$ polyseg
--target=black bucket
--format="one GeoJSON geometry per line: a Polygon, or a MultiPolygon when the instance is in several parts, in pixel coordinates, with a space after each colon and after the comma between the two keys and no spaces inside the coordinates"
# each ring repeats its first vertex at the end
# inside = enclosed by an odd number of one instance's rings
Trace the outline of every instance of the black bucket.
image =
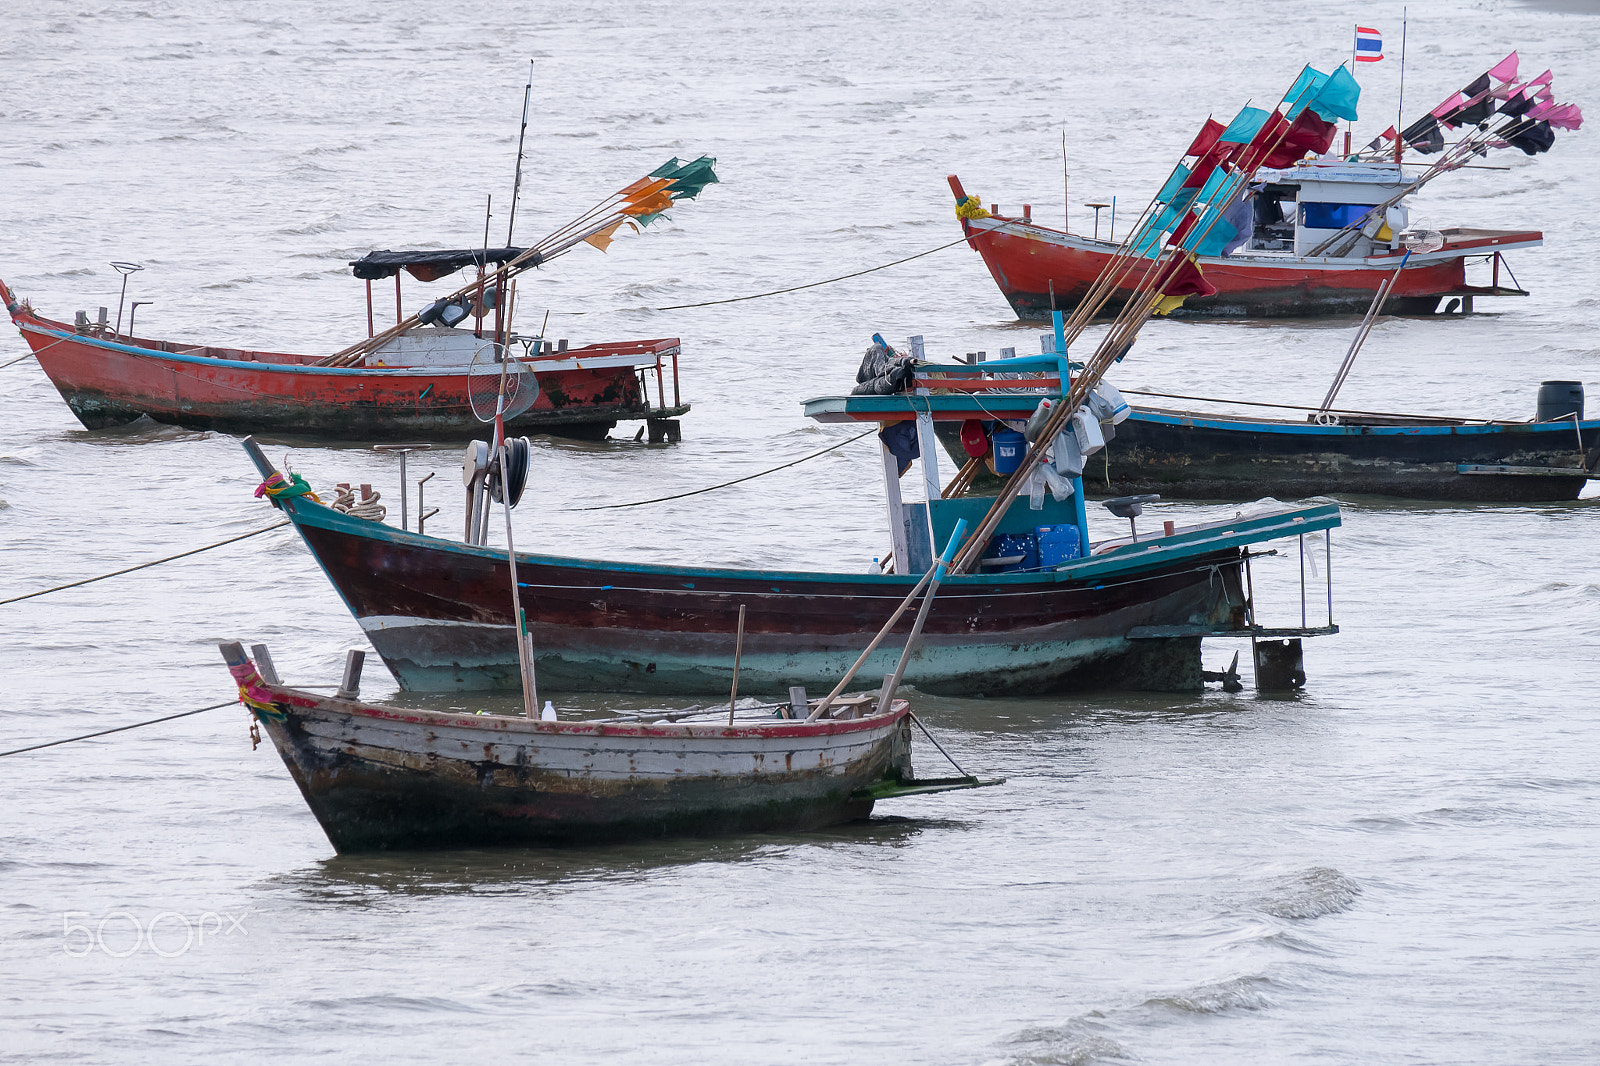
{"type": "Polygon", "coordinates": [[[1575,415],[1582,420],[1584,409],[1584,390],[1581,382],[1571,381],[1544,381],[1539,390],[1535,421],[1542,422],[1571,417],[1575,415]]]}

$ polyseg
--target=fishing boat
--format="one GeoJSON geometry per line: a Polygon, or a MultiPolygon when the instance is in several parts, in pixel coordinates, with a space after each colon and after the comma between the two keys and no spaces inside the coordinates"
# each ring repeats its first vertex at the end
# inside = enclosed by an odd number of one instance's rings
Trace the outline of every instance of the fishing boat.
{"type": "MultiPolygon", "coordinates": [[[[678,440],[679,418],[690,409],[680,395],[677,337],[569,346],[569,342],[513,332],[517,277],[585,243],[604,250],[622,225],[640,226],[716,180],[708,158],[681,164],[677,159],[626,187],[583,216],[530,247],[373,252],[350,264],[355,276],[366,283],[367,337],[331,354],[301,354],[135,337],[132,314],[124,333],[120,299],[114,324],[104,306],[94,318],[81,310],[72,324],[43,317],[0,281],[0,298],[38,362],[85,428],[104,429],[144,418],[189,428],[362,440],[462,440],[477,427],[473,406],[474,381],[496,381],[498,365],[512,358],[531,372],[523,379],[538,388],[510,423],[510,430],[599,440],[623,420],[645,421],[652,443],[678,440]],[[466,284],[407,315],[400,273],[431,282],[465,270],[471,275],[466,284]],[[381,331],[377,326],[372,282],[394,278],[395,323],[381,331]]],[[[139,264],[113,264],[126,280],[139,264]]]]}
{"type": "MultiPolygon", "coordinates": [[[[1300,81],[1286,98],[1292,105],[1281,114],[1246,107],[1228,126],[1208,118],[1180,164],[1119,242],[1114,205],[1106,240],[1099,237],[1099,203],[1093,235],[1052,228],[1034,218],[1030,204],[1008,214],[992,203],[986,211],[953,174],[949,179],[964,233],[1019,318],[1043,318],[1054,308],[1070,311],[1097,294],[1096,283],[1114,265],[1105,311],[1114,312],[1142,285],[1164,234],[1204,207],[1216,206],[1223,216],[1193,250],[1204,283],[1158,314],[1229,317],[1309,316],[1363,311],[1400,264],[1403,251],[1395,237],[1407,228],[1414,194],[1435,177],[1474,164],[1492,149],[1515,147],[1530,155],[1549,150],[1555,128],[1578,129],[1583,117],[1575,105],[1553,103],[1550,72],[1519,83],[1515,52],[1398,135],[1392,126],[1361,150],[1352,152],[1347,132],[1343,152],[1331,152],[1339,119],[1354,120],[1359,88],[1342,66],[1331,76],[1308,70],[1338,91],[1298,96],[1300,81]],[[1420,170],[1404,157],[1409,148],[1417,156],[1443,153],[1420,170]],[[1228,183],[1230,169],[1255,172],[1248,186],[1228,183]],[[1455,130],[1456,141],[1446,146],[1441,130],[1455,130]],[[1140,254],[1131,262],[1119,261],[1130,247],[1140,254]]],[[[1415,256],[1385,296],[1384,313],[1419,315],[1437,311],[1470,313],[1480,296],[1525,296],[1504,260],[1505,253],[1542,245],[1541,231],[1457,226],[1440,230],[1444,239],[1438,248],[1415,256]],[[1469,284],[1467,264],[1486,263],[1488,278],[1469,284]]]]}
{"type": "Polygon", "coordinates": [[[328,696],[282,685],[262,645],[253,661],[237,642],[219,645],[245,706],[275,746],[316,818],[337,852],[492,845],[567,845],[645,837],[809,830],[868,817],[878,800],[1000,783],[969,776],[917,780],[911,764],[911,709],[903,698],[882,705],[871,695],[837,701],[814,720],[793,717],[790,705],[741,706],[736,719],[726,707],[702,714],[675,710],[605,715],[586,720],[560,720],[494,713],[444,712],[362,702],[352,694],[349,668],[341,692],[328,696]]]}
{"type": "MultiPolygon", "coordinates": [[[[1124,397],[1193,401],[1217,406],[1251,407],[1274,412],[1262,415],[1144,405],[1132,407],[1084,471],[1089,495],[1117,497],[1152,493],[1175,499],[1255,500],[1264,497],[1292,499],[1339,494],[1368,494],[1411,499],[1494,502],[1546,502],[1577,499],[1589,481],[1600,480],[1600,420],[1584,419],[1584,386],[1571,380],[1542,383],[1534,420],[1472,419],[1275,404],[1126,390],[1124,397]]],[[[959,463],[972,455],[964,440],[987,439],[1008,420],[1020,425],[1040,399],[1059,400],[1060,391],[1047,386],[1016,391],[1021,399],[994,398],[971,408],[971,422],[940,421],[935,432],[945,453],[959,463]]],[[[1014,359],[1000,358],[972,364],[965,374],[966,389],[981,381],[993,389],[1013,391],[1018,373],[1014,359]]],[[[1002,479],[980,470],[970,482],[974,492],[994,492],[1002,479]]],[[[938,392],[942,383],[930,376],[927,382],[938,392]]]]}
{"type": "MultiPolygon", "coordinates": [[[[958,523],[980,523],[994,500],[943,493],[932,429],[934,421],[963,421],[1020,399],[1016,412],[1026,419],[1041,397],[901,394],[822,397],[805,403],[806,414],[822,422],[898,423],[927,439],[919,455],[927,501],[902,500],[899,459],[886,443],[881,448],[893,572],[867,572],[866,562],[826,572],[620,562],[516,552],[515,577],[541,682],[564,689],[693,694],[727,687],[740,610],[744,609],[743,668],[752,685],[818,684],[840,675],[861,645],[934,563],[933,545],[950,538],[958,523]]],[[[1162,532],[1104,537],[1092,545],[1081,490],[1066,502],[1032,494],[1009,502],[998,525],[964,550],[984,552],[984,560],[964,559],[931,611],[905,677],[921,691],[954,694],[1034,694],[1093,686],[1192,691],[1202,687],[1201,640],[1221,636],[1289,640],[1338,631],[1333,623],[1282,627],[1258,625],[1244,575],[1251,545],[1333,529],[1340,523],[1338,506],[1270,507],[1223,521],[1164,526],[1162,532]]],[[[343,513],[314,501],[310,486],[291,484],[250,439],[245,445],[265,482],[259,492],[284,511],[399,684],[408,690],[514,689],[519,679],[519,640],[503,591],[512,582],[511,559],[476,536],[469,488],[467,537],[459,543],[343,513]]],[[[1068,372],[1065,359],[1051,354],[1032,366],[1060,389],[1068,372]]],[[[882,650],[863,667],[870,672],[893,664],[882,650]]]]}
{"type": "Polygon", "coordinates": [[[1091,482],[1108,496],[1156,492],[1168,497],[1245,500],[1268,496],[1295,498],[1328,494],[1361,493],[1413,499],[1497,502],[1544,502],[1576,499],[1589,482],[1600,479],[1600,421],[1581,418],[1581,386],[1574,382],[1546,382],[1545,389],[1579,390],[1578,408],[1530,421],[1475,420],[1398,414],[1307,410],[1301,419],[1142,408],[1120,426],[1091,482]]]}

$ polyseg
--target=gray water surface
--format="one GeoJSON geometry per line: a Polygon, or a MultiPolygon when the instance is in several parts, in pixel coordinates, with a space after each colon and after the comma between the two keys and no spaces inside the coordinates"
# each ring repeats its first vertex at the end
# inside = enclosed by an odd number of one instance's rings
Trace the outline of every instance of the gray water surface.
{"type": "MultiPolygon", "coordinates": [[[[1305,695],[918,700],[941,742],[968,769],[1010,778],[1006,787],[883,804],[874,820],[822,833],[585,849],[336,858],[270,747],[253,750],[238,707],[0,761],[0,1058],[21,1062],[314,1060],[791,1063],[1595,1062],[1596,892],[1599,598],[1592,503],[1500,508],[1349,499],[1333,542],[1335,637],[1308,642],[1305,695]]],[[[364,293],[345,265],[370,249],[477,244],[488,193],[502,234],[528,57],[536,80],[517,239],[532,240],[672,156],[716,155],[723,182],[646,233],[560,259],[523,287],[520,306],[575,342],[679,335],[688,415],[678,447],[540,441],[516,529],[519,547],[643,561],[862,569],[887,546],[871,441],[734,488],[653,507],[598,513],[568,509],[682,492],[786,462],[856,432],[804,422],[798,401],[847,389],[870,334],[925,335],[932,356],[1033,347],[1037,326],[1016,324],[977,256],[960,246],[855,280],[769,299],[664,313],[648,309],[759,293],[850,273],[955,240],[947,173],[985,201],[1059,218],[1064,123],[1074,229],[1090,222],[1082,202],[1119,198],[1118,233],[1207,114],[1278,97],[1307,60],[1327,70],[1348,54],[1352,10],[1340,4],[722,4],[112,3],[26,3],[0,21],[0,277],[54,318],[118,301],[113,259],[145,263],[128,288],[148,336],[328,353],[364,334],[364,293]]],[[[361,632],[289,530],[124,577],[0,608],[0,750],[231,700],[216,641],[266,641],[291,683],[331,684],[361,632]]],[[[1595,261],[1600,155],[1586,129],[1537,160],[1502,152],[1427,189],[1415,222],[1544,229],[1547,245],[1510,259],[1528,299],[1484,301],[1472,319],[1380,321],[1343,396],[1374,408],[1525,418],[1544,378],[1600,381],[1595,261]]],[[[0,371],[0,600],[214,542],[276,521],[235,438],[150,425],[84,432],[31,359],[0,371]]],[[[1293,403],[1320,400],[1356,322],[1153,323],[1114,379],[1125,387],[1293,403]]],[[[1600,18],[1491,0],[1411,4],[1405,94],[1413,117],[1518,46],[1526,75],[1553,67],[1559,99],[1600,107],[1600,18]]],[[[277,439],[267,449],[319,485],[368,480],[396,502],[397,459],[364,449],[277,439]]],[[[1399,6],[1358,13],[1383,31],[1389,60],[1367,70],[1358,144],[1391,123],[1397,98],[1399,6]]],[[[1265,621],[1299,622],[1293,551],[1254,568],[1265,621]]],[[[413,462],[437,471],[438,533],[458,529],[457,452],[413,462]]],[[[1232,514],[1231,505],[1160,504],[1152,519],[1232,514]]],[[[395,694],[374,658],[364,694],[395,694]]],[[[409,285],[410,307],[445,290],[409,285]]],[[[0,333],[0,363],[26,350],[0,333]]]]}

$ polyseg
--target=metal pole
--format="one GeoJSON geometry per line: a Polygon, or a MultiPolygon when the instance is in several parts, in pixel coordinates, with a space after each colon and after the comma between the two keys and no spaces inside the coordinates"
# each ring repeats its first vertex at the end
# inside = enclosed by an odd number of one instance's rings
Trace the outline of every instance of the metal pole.
{"type": "Polygon", "coordinates": [[[1300,590],[1302,605],[1302,629],[1307,627],[1307,594],[1305,578],[1305,564],[1304,533],[1298,536],[1299,552],[1300,580],[1300,590]]]}

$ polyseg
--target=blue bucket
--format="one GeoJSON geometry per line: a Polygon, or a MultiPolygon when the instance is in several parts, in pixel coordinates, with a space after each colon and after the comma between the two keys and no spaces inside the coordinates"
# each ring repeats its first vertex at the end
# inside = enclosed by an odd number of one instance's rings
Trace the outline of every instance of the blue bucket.
{"type": "Polygon", "coordinates": [[[1004,475],[1014,473],[1022,463],[1026,448],[1026,439],[1022,433],[1008,430],[995,430],[992,437],[994,469],[997,474],[1004,475]]]}

